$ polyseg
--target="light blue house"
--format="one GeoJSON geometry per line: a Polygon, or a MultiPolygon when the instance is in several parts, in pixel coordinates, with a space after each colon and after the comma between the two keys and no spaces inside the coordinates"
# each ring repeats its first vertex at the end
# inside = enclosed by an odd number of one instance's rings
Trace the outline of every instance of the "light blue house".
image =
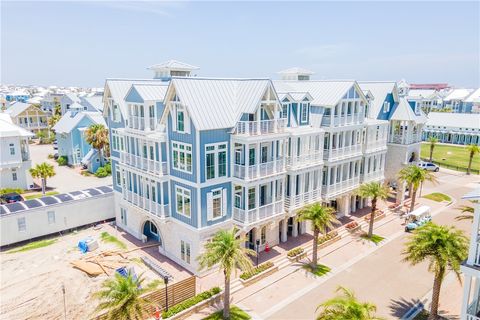
{"type": "Polygon", "coordinates": [[[30,94],[27,92],[23,90],[19,90],[9,93],[8,92],[5,96],[6,101],[11,102],[17,101],[20,102],[26,103],[29,98],[30,98],[30,94]]]}
{"type": "Polygon", "coordinates": [[[85,130],[93,124],[99,124],[106,125],[105,121],[100,113],[96,112],[82,112],[68,111],[58,122],[53,128],[56,134],[58,146],[58,152],[59,156],[66,156],[68,160],[68,164],[74,166],[81,165],[85,165],[91,173],[95,173],[100,165],[100,159],[97,150],[93,149],[85,140],[85,130]]]}

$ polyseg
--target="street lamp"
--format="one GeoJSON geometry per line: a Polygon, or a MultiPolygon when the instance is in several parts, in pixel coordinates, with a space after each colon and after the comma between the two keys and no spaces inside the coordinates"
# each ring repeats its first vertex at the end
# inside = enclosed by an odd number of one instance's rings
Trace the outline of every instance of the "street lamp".
{"type": "Polygon", "coordinates": [[[256,241],[256,254],[257,252],[256,259],[256,265],[258,268],[259,260],[259,251],[260,241],[258,238],[256,241]]]}
{"type": "Polygon", "coordinates": [[[165,275],[164,274],[163,278],[165,285],[165,291],[166,307],[166,311],[168,311],[168,285],[169,277],[165,275]]]}

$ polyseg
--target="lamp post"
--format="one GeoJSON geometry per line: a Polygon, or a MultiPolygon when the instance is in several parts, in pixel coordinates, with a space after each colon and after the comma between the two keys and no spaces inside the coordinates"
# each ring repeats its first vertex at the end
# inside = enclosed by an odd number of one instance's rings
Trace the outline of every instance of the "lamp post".
{"type": "Polygon", "coordinates": [[[259,260],[259,249],[260,241],[258,238],[256,241],[256,265],[258,268],[259,260]]]}
{"type": "Polygon", "coordinates": [[[166,307],[166,311],[168,311],[168,283],[169,279],[168,276],[164,276],[163,278],[165,285],[165,291],[166,307]]]}

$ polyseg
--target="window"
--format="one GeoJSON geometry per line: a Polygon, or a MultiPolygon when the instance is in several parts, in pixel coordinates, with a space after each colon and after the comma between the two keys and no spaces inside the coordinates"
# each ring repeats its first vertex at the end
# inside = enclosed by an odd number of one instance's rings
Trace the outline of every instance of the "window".
{"type": "Polygon", "coordinates": [[[177,170],[184,171],[192,174],[192,149],[191,145],[184,144],[176,142],[173,142],[173,167],[177,170]]]}
{"type": "Polygon", "coordinates": [[[205,163],[206,169],[206,179],[212,179],[226,176],[227,166],[227,144],[219,144],[215,145],[206,145],[206,159],[205,163]]]}
{"type": "Polygon", "coordinates": [[[186,131],[185,130],[185,115],[183,107],[177,105],[176,109],[176,125],[177,131],[182,132],[186,131]]]}
{"type": "Polygon", "coordinates": [[[288,112],[289,104],[282,104],[281,118],[287,118],[288,116],[288,112]]]}
{"type": "Polygon", "coordinates": [[[150,232],[153,234],[158,236],[158,231],[157,226],[153,223],[148,224],[150,225],[150,232]]]}
{"type": "Polygon", "coordinates": [[[55,224],[55,212],[53,211],[48,211],[47,214],[48,220],[48,224],[55,224]]]}
{"type": "Polygon", "coordinates": [[[263,246],[266,242],[266,226],[265,226],[261,228],[261,233],[260,242],[263,246]]]}
{"type": "Polygon", "coordinates": [[[301,122],[303,123],[307,122],[308,118],[308,104],[301,104],[302,109],[301,112],[301,122]]]}
{"type": "Polygon", "coordinates": [[[190,191],[181,187],[176,187],[176,209],[177,213],[187,217],[189,218],[191,217],[190,198],[190,191]]]}
{"type": "Polygon", "coordinates": [[[18,230],[19,232],[23,232],[26,231],[26,222],[25,217],[19,217],[21,218],[17,218],[17,222],[18,230]]]}
{"type": "Polygon", "coordinates": [[[217,189],[207,194],[207,214],[208,220],[214,220],[220,218],[226,214],[227,205],[226,200],[226,193],[225,189],[217,189]]]}
{"type": "Polygon", "coordinates": [[[248,209],[254,209],[256,205],[255,196],[255,188],[249,188],[248,191],[248,209]]]}
{"type": "Polygon", "coordinates": [[[120,121],[120,112],[119,108],[117,104],[113,104],[112,109],[113,109],[112,114],[112,121],[116,122],[120,121]]]}
{"type": "Polygon", "coordinates": [[[390,103],[386,101],[385,101],[383,105],[383,112],[385,113],[390,111],[390,103]]]}
{"type": "Polygon", "coordinates": [[[121,207],[120,209],[120,213],[121,223],[126,226],[127,224],[127,211],[126,209],[121,207]]]}
{"type": "Polygon", "coordinates": [[[190,264],[190,260],[191,254],[190,244],[182,240],[181,241],[181,259],[189,264],[190,264]]]}
{"type": "Polygon", "coordinates": [[[116,180],[116,185],[120,187],[121,185],[121,174],[120,170],[117,169],[116,172],[116,177],[115,182],[116,180]]]}
{"type": "Polygon", "coordinates": [[[12,172],[12,179],[13,181],[17,181],[17,173],[16,172],[12,172]]]}
{"type": "Polygon", "coordinates": [[[9,143],[10,155],[15,155],[15,148],[13,143],[11,143],[10,145],[9,143]]]}

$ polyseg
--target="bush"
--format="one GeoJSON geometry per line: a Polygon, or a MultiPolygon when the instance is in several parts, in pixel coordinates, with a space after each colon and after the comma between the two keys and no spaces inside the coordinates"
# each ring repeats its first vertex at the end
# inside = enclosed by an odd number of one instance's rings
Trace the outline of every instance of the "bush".
{"type": "Polygon", "coordinates": [[[268,261],[254,268],[250,271],[245,272],[240,275],[240,278],[244,280],[246,280],[274,266],[273,262],[269,261],[268,261]]]}
{"type": "Polygon", "coordinates": [[[171,317],[178,313],[179,313],[203,301],[208,299],[217,294],[221,292],[221,289],[219,287],[215,287],[207,291],[201,293],[178,304],[171,307],[170,307],[168,311],[163,311],[162,313],[162,317],[163,319],[171,317]]]}
{"type": "Polygon", "coordinates": [[[5,189],[0,189],[0,195],[11,193],[15,193],[22,194],[25,192],[23,189],[19,188],[3,188],[5,189]]]}
{"type": "Polygon", "coordinates": [[[105,164],[103,168],[105,169],[108,174],[111,174],[111,165],[112,164],[109,163],[105,164]]]}
{"type": "Polygon", "coordinates": [[[320,236],[318,240],[318,244],[322,244],[338,236],[338,232],[337,231],[333,231],[321,237],[320,236]]]}
{"type": "Polygon", "coordinates": [[[291,258],[295,257],[303,253],[304,252],[304,248],[302,247],[298,247],[293,249],[289,251],[288,250],[287,256],[291,258]]]}
{"type": "Polygon", "coordinates": [[[95,173],[95,176],[99,178],[103,178],[108,176],[109,174],[105,168],[103,167],[99,167],[95,173]]]}
{"type": "Polygon", "coordinates": [[[57,160],[58,165],[60,166],[64,166],[68,164],[68,157],[66,156],[59,156],[57,160]]]}

